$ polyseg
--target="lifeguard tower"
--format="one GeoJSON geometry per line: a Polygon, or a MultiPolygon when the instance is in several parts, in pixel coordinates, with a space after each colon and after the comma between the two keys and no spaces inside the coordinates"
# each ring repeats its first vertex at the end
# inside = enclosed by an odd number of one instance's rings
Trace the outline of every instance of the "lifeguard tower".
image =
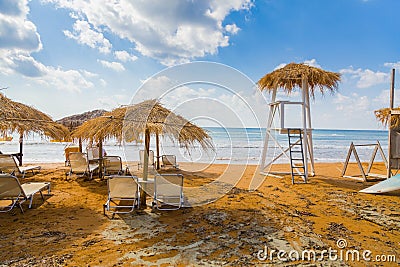
{"type": "Polygon", "coordinates": [[[290,63],[284,67],[276,70],[271,73],[264,76],[258,83],[261,90],[267,89],[272,93],[271,100],[269,107],[269,111],[266,132],[260,165],[260,173],[267,176],[277,176],[290,174],[292,178],[292,183],[306,183],[309,175],[315,175],[310,105],[310,95],[314,97],[315,88],[319,88],[319,92],[323,93],[325,88],[332,91],[335,91],[340,80],[340,74],[332,72],[325,71],[321,69],[303,64],[290,63]],[[301,100],[297,101],[283,101],[277,100],[277,95],[278,89],[283,89],[289,95],[296,88],[301,89],[301,100]],[[295,106],[299,107],[301,111],[294,119],[300,122],[294,127],[286,125],[287,120],[286,109],[295,106]],[[274,171],[271,166],[279,161],[282,157],[290,165],[290,172],[286,171],[274,171]],[[281,135],[286,135],[286,138],[276,136],[277,133],[281,135]]]}

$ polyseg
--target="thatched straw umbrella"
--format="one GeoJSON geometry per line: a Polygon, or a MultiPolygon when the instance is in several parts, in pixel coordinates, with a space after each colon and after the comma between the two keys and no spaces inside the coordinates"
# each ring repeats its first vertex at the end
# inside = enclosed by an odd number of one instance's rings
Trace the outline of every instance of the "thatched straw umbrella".
{"type": "Polygon", "coordinates": [[[261,90],[274,90],[278,88],[282,88],[289,94],[296,88],[302,88],[302,79],[303,77],[307,78],[308,85],[310,92],[311,97],[315,97],[315,90],[318,89],[324,95],[325,89],[333,93],[337,90],[338,84],[340,80],[340,74],[338,73],[326,71],[319,68],[314,67],[301,63],[291,63],[268,74],[267,74],[258,81],[258,84],[261,90]]]}
{"type": "Polygon", "coordinates": [[[69,132],[67,128],[62,125],[55,122],[46,114],[34,108],[18,102],[14,102],[0,93],[0,130],[2,134],[6,134],[8,132],[18,132],[20,135],[20,152],[16,154],[19,164],[22,165],[23,136],[32,132],[33,132],[53,138],[58,139],[63,139],[69,136],[69,132]]]}
{"type": "MultiPolygon", "coordinates": [[[[157,100],[148,100],[128,107],[125,118],[124,132],[129,133],[144,134],[145,144],[145,153],[143,171],[143,180],[147,181],[148,171],[148,159],[150,143],[150,138],[151,134],[156,135],[157,149],[157,159],[159,159],[159,145],[158,140],[160,135],[168,136],[172,140],[177,140],[180,146],[188,149],[197,142],[204,149],[211,148],[213,147],[210,136],[204,130],[180,116],[175,114],[161,105],[157,100]]],[[[142,203],[145,203],[145,195],[143,194],[142,203]]]]}
{"type": "Polygon", "coordinates": [[[148,137],[152,134],[156,136],[163,135],[170,137],[173,140],[177,140],[179,145],[188,149],[198,142],[204,150],[213,146],[212,145],[210,138],[206,131],[180,116],[175,114],[161,105],[157,100],[148,100],[135,105],[117,108],[110,112],[106,112],[101,116],[87,121],[73,131],[72,136],[75,138],[81,138],[93,142],[101,142],[107,139],[114,138],[120,143],[124,140],[127,141],[139,140],[141,133],[148,137]]]}
{"type": "MultiPolygon", "coordinates": [[[[73,132],[72,136],[76,138],[79,137],[91,141],[99,142],[100,145],[103,140],[110,138],[115,138],[120,142],[124,140],[128,141],[139,140],[140,136],[144,134],[145,144],[145,154],[143,170],[143,180],[147,181],[148,173],[148,158],[150,146],[150,137],[153,133],[156,137],[157,147],[157,156],[159,156],[159,135],[167,136],[172,140],[177,140],[180,146],[188,149],[198,143],[203,149],[212,148],[212,144],[211,139],[207,132],[180,116],[175,114],[161,105],[157,100],[148,100],[135,105],[122,107],[106,113],[102,116],[88,121],[84,123],[73,132]]],[[[145,198],[145,193],[141,195],[145,198]]]]}
{"type": "Polygon", "coordinates": [[[376,117],[384,126],[388,126],[389,122],[389,118],[391,119],[389,128],[392,130],[400,129],[400,115],[394,114],[390,114],[393,112],[391,111],[396,111],[400,113],[400,107],[396,108],[392,108],[394,109],[387,108],[384,108],[377,110],[374,111],[376,117]]]}

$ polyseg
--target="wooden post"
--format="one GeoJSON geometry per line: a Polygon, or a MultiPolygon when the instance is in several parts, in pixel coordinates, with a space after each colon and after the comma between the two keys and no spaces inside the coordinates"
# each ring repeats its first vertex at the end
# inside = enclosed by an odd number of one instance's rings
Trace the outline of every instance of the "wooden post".
{"type": "Polygon", "coordinates": [[[303,121],[303,143],[304,163],[304,182],[307,183],[308,177],[308,140],[307,121],[306,100],[306,95],[308,91],[308,81],[306,76],[304,75],[302,79],[302,100],[303,104],[302,105],[303,111],[302,115],[303,121]]]}
{"type": "Polygon", "coordinates": [[[19,143],[19,150],[20,148],[19,154],[17,158],[19,162],[19,166],[22,166],[23,150],[23,134],[20,134],[19,143]]]}
{"type": "Polygon", "coordinates": [[[83,153],[82,152],[82,139],[80,138],[78,139],[79,147],[79,152],[83,153]]]}
{"type": "MultiPolygon", "coordinates": [[[[273,121],[274,113],[274,107],[276,106],[269,105],[269,113],[267,123],[263,149],[262,153],[261,160],[260,172],[263,173],[265,172],[266,164],[266,156],[268,152],[269,137],[273,121]]],[[[272,93],[271,102],[272,103],[274,103],[276,100],[277,89],[274,89],[272,93]]]]}
{"type": "MultiPolygon", "coordinates": [[[[150,132],[148,128],[146,128],[145,133],[145,147],[144,156],[143,177],[143,181],[147,181],[148,179],[148,172],[150,144],[150,132]]],[[[145,182],[141,188],[140,197],[140,208],[146,208],[146,184],[145,182]]]]}
{"type": "Polygon", "coordinates": [[[395,81],[395,69],[392,69],[391,78],[390,100],[390,109],[389,122],[388,137],[389,141],[388,148],[388,157],[389,159],[387,171],[387,178],[390,178],[391,176],[392,154],[391,156],[392,150],[391,152],[392,138],[391,119],[391,112],[394,107],[394,101],[395,81]]]}
{"type": "Polygon", "coordinates": [[[99,178],[102,178],[103,177],[102,172],[103,174],[103,147],[102,140],[99,140],[98,145],[99,164],[99,178]]]}
{"type": "Polygon", "coordinates": [[[315,174],[314,155],[312,135],[311,115],[310,106],[310,98],[309,93],[308,86],[307,84],[307,89],[305,92],[305,97],[306,104],[305,102],[307,114],[307,123],[308,135],[305,137],[309,138],[307,139],[308,143],[309,155],[311,171],[311,176],[314,176],[315,174]]]}
{"type": "Polygon", "coordinates": [[[159,135],[160,134],[156,133],[156,153],[157,163],[156,167],[158,171],[160,168],[160,162],[159,147],[159,135]]]}

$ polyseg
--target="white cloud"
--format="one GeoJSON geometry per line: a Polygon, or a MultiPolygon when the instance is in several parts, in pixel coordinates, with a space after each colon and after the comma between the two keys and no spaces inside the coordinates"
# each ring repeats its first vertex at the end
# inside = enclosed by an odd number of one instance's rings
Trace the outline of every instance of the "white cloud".
{"type": "Polygon", "coordinates": [[[19,0],[21,1],[15,0],[4,0],[0,1],[0,14],[4,14],[10,16],[22,16],[28,13],[27,1],[25,0],[19,0]]]}
{"type": "Polygon", "coordinates": [[[72,70],[64,70],[60,68],[55,68],[51,66],[47,66],[36,60],[30,53],[42,50],[42,45],[39,34],[35,25],[28,19],[29,9],[27,0],[4,0],[0,2],[0,70],[4,75],[20,74],[30,82],[34,82],[42,85],[51,87],[56,89],[72,91],[79,91],[82,89],[93,87],[93,83],[86,78],[92,78],[95,74],[84,71],[72,70]]]}
{"type": "MultiPolygon", "coordinates": [[[[381,90],[380,94],[373,99],[373,101],[380,105],[382,107],[389,107],[390,103],[390,90],[388,89],[384,90],[381,90]]],[[[396,96],[399,96],[400,94],[400,90],[395,90],[394,96],[395,94],[395,100],[394,106],[397,107],[400,105],[399,101],[395,101],[398,99],[396,96]]]]}
{"type": "MultiPolygon", "coordinates": [[[[312,59],[310,60],[305,60],[303,63],[303,64],[314,67],[319,68],[323,68],[317,63],[316,59],[312,59]]],[[[276,70],[284,67],[289,63],[280,63],[279,65],[274,68],[274,70],[276,70]]]]}
{"type": "Polygon", "coordinates": [[[237,34],[239,32],[240,28],[236,26],[238,25],[234,24],[228,24],[230,25],[226,25],[225,28],[226,31],[232,34],[237,34]]]}
{"type": "Polygon", "coordinates": [[[127,105],[126,100],[129,99],[128,95],[119,94],[115,94],[111,96],[109,96],[101,97],[97,99],[97,101],[103,109],[107,110],[111,110],[116,108],[122,105],[122,104],[127,105]]]}
{"type": "Polygon", "coordinates": [[[12,1],[0,1],[0,49],[24,51],[24,52],[39,51],[42,47],[40,36],[37,31],[36,27],[27,17],[29,10],[26,0],[12,1]]]}
{"type": "Polygon", "coordinates": [[[121,63],[117,62],[111,62],[103,60],[98,60],[99,63],[101,63],[101,65],[105,67],[113,70],[118,72],[126,70],[125,69],[125,68],[121,63]]]}
{"type": "Polygon", "coordinates": [[[101,32],[95,31],[87,21],[81,20],[77,20],[73,26],[73,32],[66,30],[64,32],[65,36],[72,39],[77,40],[78,43],[86,45],[92,48],[96,48],[102,53],[109,53],[112,47],[111,43],[107,40],[101,32]]]}
{"type": "Polygon", "coordinates": [[[88,89],[94,87],[94,83],[84,78],[85,74],[83,71],[73,70],[63,70],[59,68],[47,67],[47,75],[44,76],[36,80],[37,82],[41,82],[46,85],[53,87],[60,90],[80,92],[84,89],[88,89]]]}
{"type": "Polygon", "coordinates": [[[384,66],[387,67],[398,69],[400,69],[400,60],[399,62],[393,63],[384,63],[384,66]]]}
{"type": "Polygon", "coordinates": [[[174,0],[166,1],[149,0],[145,1],[132,1],[126,0],[116,1],[82,0],[69,1],[65,0],[43,0],[43,2],[52,3],[58,7],[70,9],[77,14],[96,30],[103,28],[121,38],[129,40],[133,45],[135,50],[144,55],[158,60],[165,65],[186,62],[210,54],[217,54],[218,48],[228,46],[230,36],[238,31],[238,27],[234,24],[223,26],[224,19],[233,11],[248,10],[252,7],[252,0],[216,1],[217,0],[189,1],[174,0]]]}
{"type": "Polygon", "coordinates": [[[309,66],[315,67],[317,68],[321,68],[322,70],[322,67],[317,63],[316,59],[313,59],[309,60],[305,60],[304,63],[305,64],[309,66]]]}
{"type": "Polygon", "coordinates": [[[132,61],[132,62],[138,59],[137,58],[135,55],[132,55],[130,54],[126,51],[115,51],[114,54],[116,59],[117,59],[123,62],[132,61]]]}
{"type": "Polygon", "coordinates": [[[350,75],[352,79],[356,79],[357,83],[356,84],[358,88],[367,88],[376,85],[387,83],[389,80],[389,75],[388,73],[378,72],[380,71],[375,72],[368,69],[363,70],[359,68],[359,69],[354,70],[352,66],[349,68],[340,70],[340,73],[346,75],[350,75]]]}
{"type": "Polygon", "coordinates": [[[98,75],[84,70],[64,70],[61,68],[56,68],[51,66],[47,66],[39,62],[28,53],[5,51],[0,51],[0,62],[0,71],[4,74],[11,75],[17,73],[22,75],[22,77],[26,78],[30,81],[45,86],[60,90],[72,91],[79,92],[83,89],[87,89],[92,87],[95,85],[89,79],[94,78],[98,75]]]}
{"type": "Polygon", "coordinates": [[[336,104],[336,110],[341,111],[342,111],[346,114],[350,114],[368,111],[370,107],[370,102],[367,96],[361,96],[355,93],[351,94],[351,96],[346,96],[339,93],[337,93],[333,101],[334,104],[336,104]]]}

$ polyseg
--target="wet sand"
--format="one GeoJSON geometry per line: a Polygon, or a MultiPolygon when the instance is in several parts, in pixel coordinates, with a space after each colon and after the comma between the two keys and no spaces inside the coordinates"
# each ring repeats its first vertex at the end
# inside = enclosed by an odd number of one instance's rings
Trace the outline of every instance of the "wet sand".
{"type": "MultiPolygon", "coordinates": [[[[312,264],[319,266],[394,266],[400,263],[400,191],[384,195],[370,195],[357,192],[377,182],[366,182],[341,177],[342,163],[317,163],[316,176],[310,177],[309,183],[292,185],[290,175],[279,178],[260,176],[254,165],[243,166],[180,164],[184,178],[186,207],[175,211],[153,211],[149,208],[124,215],[116,215],[113,220],[103,215],[103,206],[107,197],[106,181],[98,179],[90,180],[74,175],[69,178],[64,174],[69,170],[61,164],[42,164],[43,168],[39,174],[25,178],[20,182],[39,181],[51,181],[52,193],[43,203],[39,196],[35,196],[34,206],[30,210],[24,203],[24,215],[16,207],[12,212],[0,214],[0,265],[16,266],[209,266],[288,265],[292,266],[312,264]],[[371,250],[370,262],[360,256],[360,260],[338,260],[323,253],[333,249],[345,254],[349,250],[357,250],[361,254],[367,250],[371,250]],[[288,260],[289,251],[294,258],[297,252],[301,255],[304,250],[315,252],[315,260],[288,260]],[[377,255],[387,259],[394,255],[396,262],[387,263],[377,262],[377,255]],[[276,252],[270,254],[273,249],[287,252],[279,258],[276,252]],[[346,247],[338,248],[338,240],[346,242],[346,247]],[[266,249],[268,258],[263,256],[266,249]]],[[[374,165],[372,172],[385,174],[384,165],[380,163],[374,165]]],[[[352,163],[347,174],[358,174],[358,167],[352,163]]],[[[134,167],[131,171],[140,175],[134,167]]],[[[277,169],[285,168],[279,165],[277,169]]]]}

